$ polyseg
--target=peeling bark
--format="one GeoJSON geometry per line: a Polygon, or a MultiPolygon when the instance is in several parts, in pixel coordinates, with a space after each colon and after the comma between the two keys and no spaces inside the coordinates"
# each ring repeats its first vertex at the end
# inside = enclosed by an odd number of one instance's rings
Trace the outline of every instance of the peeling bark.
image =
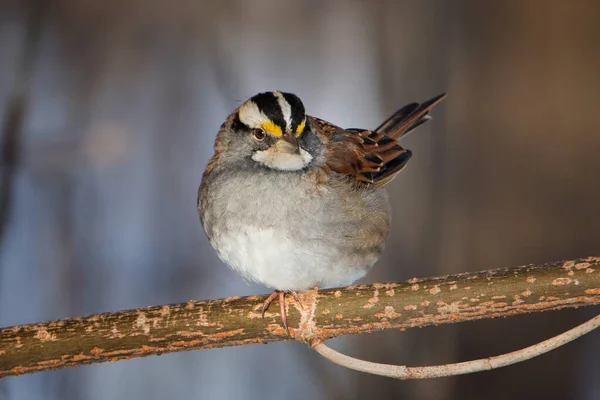
{"type": "MultiPolygon", "coordinates": [[[[470,273],[426,279],[412,279],[406,282],[354,286],[301,293],[302,309],[292,299],[288,298],[288,322],[292,338],[302,341],[324,340],[337,336],[386,329],[403,329],[438,324],[508,316],[533,312],[600,304],[600,258],[591,257],[584,259],[470,273]]],[[[261,319],[261,308],[266,296],[230,297],[230,298],[142,308],[0,329],[0,377],[171,352],[279,341],[290,339],[279,321],[278,307],[272,307],[261,319]]]]}

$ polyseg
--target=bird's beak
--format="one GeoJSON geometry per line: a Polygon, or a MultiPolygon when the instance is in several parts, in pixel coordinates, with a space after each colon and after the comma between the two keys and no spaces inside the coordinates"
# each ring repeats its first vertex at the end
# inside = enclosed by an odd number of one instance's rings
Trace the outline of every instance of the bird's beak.
{"type": "Polygon", "coordinates": [[[275,144],[276,149],[281,152],[291,154],[299,154],[299,146],[297,138],[292,132],[286,131],[281,138],[275,144]]]}

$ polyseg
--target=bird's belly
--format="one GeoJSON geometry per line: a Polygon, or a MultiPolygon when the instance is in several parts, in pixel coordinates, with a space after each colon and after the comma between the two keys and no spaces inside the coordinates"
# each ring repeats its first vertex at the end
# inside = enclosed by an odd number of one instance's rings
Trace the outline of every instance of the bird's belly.
{"type": "Polygon", "coordinates": [[[294,237],[293,234],[274,228],[260,228],[253,226],[248,226],[235,231],[213,236],[211,241],[221,259],[247,279],[275,289],[284,290],[306,290],[316,287],[328,287],[349,284],[362,277],[375,262],[379,256],[379,251],[367,252],[357,255],[347,256],[347,249],[339,249],[331,242],[323,239],[315,240],[294,237]]]}

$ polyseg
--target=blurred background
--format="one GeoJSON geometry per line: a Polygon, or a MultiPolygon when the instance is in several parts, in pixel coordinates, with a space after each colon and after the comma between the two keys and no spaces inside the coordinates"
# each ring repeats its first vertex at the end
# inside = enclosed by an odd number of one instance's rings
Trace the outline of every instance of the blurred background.
{"type": "MultiPolygon", "coordinates": [[[[269,292],[266,288],[248,285],[219,261],[204,235],[196,213],[196,192],[219,125],[232,110],[256,92],[275,89],[293,92],[301,96],[309,113],[343,126],[372,128],[405,103],[425,100],[446,90],[450,96],[433,111],[434,120],[402,142],[414,155],[407,169],[389,186],[394,209],[394,227],[384,256],[363,282],[389,281],[600,255],[600,3],[594,0],[560,1],[332,1],[72,0],[33,1],[0,0],[0,326],[6,326],[135,307],[269,292]]],[[[537,359],[499,370],[460,377],[411,382],[397,381],[341,369],[297,342],[180,353],[4,379],[0,383],[0,399],[350,399],[375,398],[438,399],[600,399],[600,331],[537,359]]],[[[599,312],[592,308],[337,339],[331,345],[349,354],[374,361],[410,365],[429,365],[484,357],[524,347],[568,329],[599,312]]]]}

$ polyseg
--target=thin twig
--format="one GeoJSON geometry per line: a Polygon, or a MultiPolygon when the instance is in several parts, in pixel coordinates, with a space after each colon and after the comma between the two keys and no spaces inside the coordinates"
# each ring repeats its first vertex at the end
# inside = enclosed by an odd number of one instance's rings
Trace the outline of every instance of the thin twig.
{"type": "Polygon", "coordinates": [[[568,331],[544,341],[520,350],[496,356],[459,363],[420,367],[409,367],[401,365],[394,365],[371,362],[351,357],[332,349],[320,341],[315,341],[312,347],[325,358],[347,368],[362,372],[404,380],[413,379],[422,379],[454,376],[494,369],[525,361],[555,349],[576,339],[586,334],[600,326],[600,314],[590,320],[568,331]]]}

